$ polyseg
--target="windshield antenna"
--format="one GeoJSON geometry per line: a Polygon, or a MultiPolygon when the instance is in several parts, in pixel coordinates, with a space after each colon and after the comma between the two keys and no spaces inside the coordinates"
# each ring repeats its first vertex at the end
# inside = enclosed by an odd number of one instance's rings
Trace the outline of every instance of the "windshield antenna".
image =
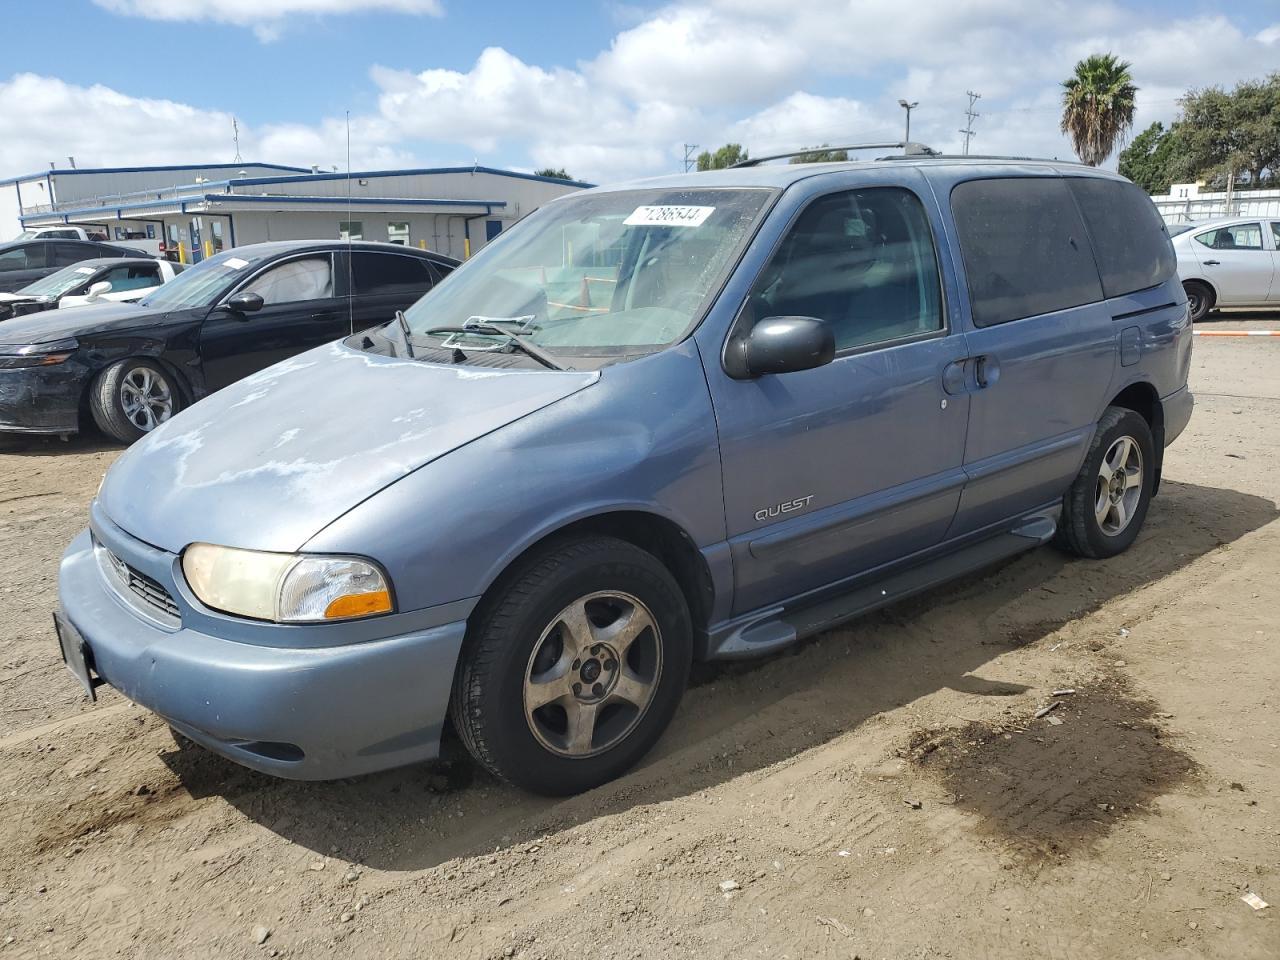
{"type": "MultiPolygon", "coordinates": [[[[349,322],[349,335],[354,336],[353,293],[352,229],[353,225],[352,216],[351,146],[350,125],[350,113],[349,108],[346,112],[346,175],[348,195],[348,202],[347,206],[348,220],[346,226],[348,248],[347,269],[347,291],[349,322]]],[[[410,353],[413,347],[409,347],[410,353]]]]}

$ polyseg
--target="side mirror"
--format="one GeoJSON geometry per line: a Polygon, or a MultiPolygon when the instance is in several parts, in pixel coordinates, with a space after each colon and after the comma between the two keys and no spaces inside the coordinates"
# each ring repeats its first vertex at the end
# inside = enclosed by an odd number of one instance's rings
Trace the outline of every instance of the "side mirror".
{"type": "Polygon", "coordinates": [[[264,301],[261,295],[250,291],[242,291],[229,298],[225,305],[235,312],[248,313],[259,311],[264,305],[264,301]]]}
{"type": "Polygon", "coordinates": [[[836,348],[834,334],[829,325],[820,319],[794,316],[778,316],[764,319],[755,324],[748,335],[740,342],[741,362],[737,365],[748,377],[802,371],[826,365],[834,359],[836,348]]]}
{"type": "Polygon", "coordinates": [[[103,280],[94,283],[90,286],[87,292],[88,299],[92,300],[102,296],[108,293],[112,290],[112,285],[110,281],[103,280]]]}

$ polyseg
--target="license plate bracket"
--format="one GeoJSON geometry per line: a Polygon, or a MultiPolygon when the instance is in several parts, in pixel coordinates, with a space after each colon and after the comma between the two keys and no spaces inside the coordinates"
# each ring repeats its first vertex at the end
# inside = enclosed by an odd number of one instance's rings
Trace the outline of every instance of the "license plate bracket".
{"type": "Polygon", "coordinates": [[[64,663],[69,671],[83,687],[90,701],[96,701],[95,688],[101,681],[91,675],[89,668],[85,642],[74,626],[57,612],[53,614],[54,625],[64,663]]]}

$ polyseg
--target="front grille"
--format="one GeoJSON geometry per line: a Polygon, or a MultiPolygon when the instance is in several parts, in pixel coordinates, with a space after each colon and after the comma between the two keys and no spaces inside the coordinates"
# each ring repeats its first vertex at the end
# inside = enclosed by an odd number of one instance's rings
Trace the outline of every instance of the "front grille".
{"type": "Polygon", "coordinates": [[[105,560],[105,565],[117,590],[125,590],[152,611],[176,622],[180,620],[180,610],[170,594],[161,584],[127,564],[106,547],[99,545],[100,554],[105,560]]]}

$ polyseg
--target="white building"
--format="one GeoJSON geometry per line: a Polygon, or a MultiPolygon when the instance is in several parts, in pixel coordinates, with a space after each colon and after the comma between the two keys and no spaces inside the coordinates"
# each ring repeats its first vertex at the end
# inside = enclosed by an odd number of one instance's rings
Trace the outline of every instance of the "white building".
{"type": "Polygon", "coordinates": [[[1166,222],[1172,224],[1201,221],[1220,217],[1237,216],[1280,217],[1280,189],[1219,191],[1205,191],[1202,183],[1172,184],[1169,193],[1152,197],[1153,202],[1166,222]]]}
{"type": "Polygon", "coordinates": [[[551,199],[589,184],[479,166],[334,173],[261,163],[51,170],[0,181],[0,239],[11,239],[24,229],[65,224],[105,233],[109,240],[158,240],[169,257],[192,263],[230,247],[269,240],[347,238],[403,243],[460,258],[470,255],[508,226],[551,199]]]}

